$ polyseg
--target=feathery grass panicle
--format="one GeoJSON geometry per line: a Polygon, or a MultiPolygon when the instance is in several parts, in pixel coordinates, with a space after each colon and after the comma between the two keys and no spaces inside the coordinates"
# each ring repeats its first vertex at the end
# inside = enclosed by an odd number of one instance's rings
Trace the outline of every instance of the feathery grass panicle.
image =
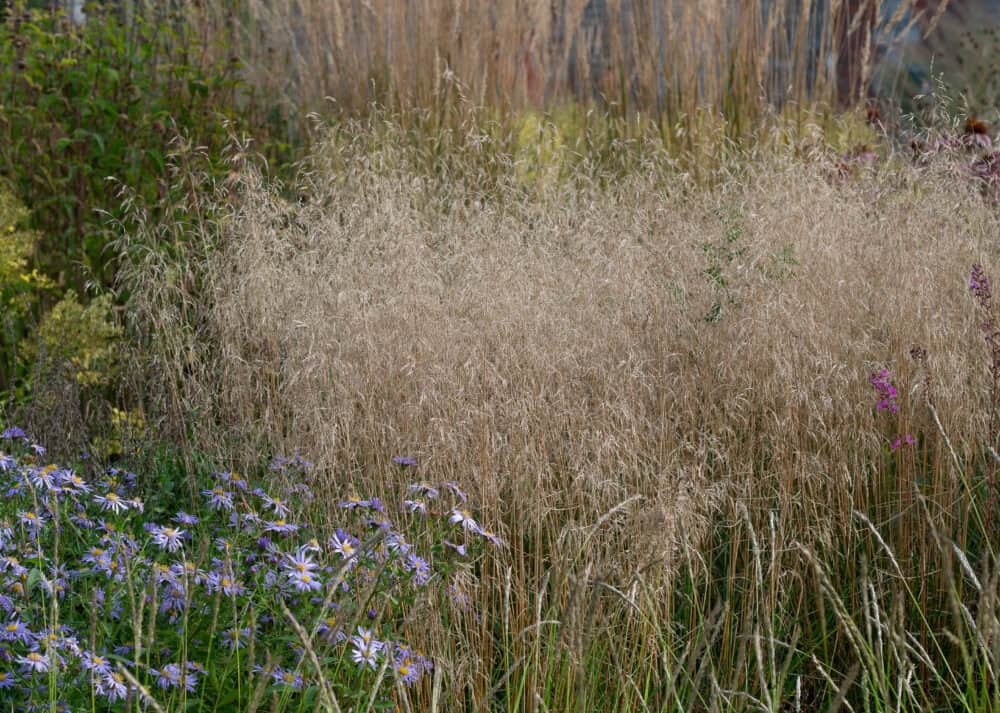
{"type": "Polygon", "coordinates": [[[983,504],[982,447],[989,429],[989,372],[984,369],[976,301],[968,289],[968,265],[993,259],[999,216],[971,179],[961,145],[912,159],[887,147],[846,171],[815,126],[815,142],[763,146],[722,167],[708,185],[692,182],[673,165],[650,159],[616,175],[583,171],[568,180],[527,182],[516,154],[497,162],[488,188],[452,154],[429,175],[403,132],[358,123],[334,132],[313,158],[296,202],[287,201],[252,171],[240,173],[233,207],[220,222],[217,247],[176,268],[197,276],[198,293],[146,279],[134,285],[135,322],[168,349],[155,364],[163,423],[238,466],[266,449],[301,450],[318,464],[316,510],[333,509],[354,489],[385,499],[397,490],[399,468],[414,468],[472,494],[507,545],[505,557],[483,563],[473,579],[455,580],[447,606],[430,607],[413,636],[439,657],[432,692],[416,693],[410,704],[490,708],[745,710],[785,705],[862,707],[866,696],[912,711],[959,699],[964,710],[983,711],[997,698],[995,648],[978,643],[964,615],[992,617],[996,592],[971,593],[962,583],[967,564],[982,583],[996,570],[996,536],[975,513],[983,504]],[[877,409],[870,376],[886,369],[876,383],[894,408],[877,409]],[[410,453],[414,464],[387,470],[394,453],[410,453]],[[190,359],[188,349],[210,350],[212,359],[190,359]]]}

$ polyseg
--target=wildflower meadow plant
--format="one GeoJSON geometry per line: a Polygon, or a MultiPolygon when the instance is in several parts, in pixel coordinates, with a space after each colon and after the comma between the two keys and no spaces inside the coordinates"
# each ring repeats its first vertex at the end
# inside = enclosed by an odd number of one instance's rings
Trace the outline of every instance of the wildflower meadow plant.
{"type": "MultiPolygon", "coordinates": [[[[271,489],[252,488],[244,476],[231,472],[214,473],[203,485],[197,510],[168,512],[158,505],[147,509],[135,474],[113,469],[88,479],[67,468],[42,464],[40,450],[22,430],[13,426],[0,433],[0,554],[0,708],[7,710],[123,710],[135,707],[162,710],[244,710],[253,697],[270,693],[272,710],[312,710],[318,701],[344,709],[378,700],[390,706],[393,692],[420,685],[433,667],[432,659],[403,640],[407,613],[419,596],[450,596],[456,577],[471,577],[473,558],[502,547],[500,539],[477,524],[458,485],[413,485],[405,495],[417,495],[429,506],[394,510],[377,498],[349,497],[340,502],[343,521],[327,532],[308,524],[304,507],[312,496],[308,462],[299,457],[274,459],[267,482],[271,489]],[[459,542],[437,547],[448,536],[459,542]]],[[[404,469],[416,464],[396,462],[404,469]]]]}
{"type": "MultiPolygon", "coordinates": [[[[875,390],[877,396],[876,411],[881,412],[885,411],[893,415],[899,414],[898,389],[893,385],[891,373],[884,368],[879,371],[870,375],[869,382],[875,390]]],[[[916,444],[916,439],[909,433],[900,433],[890,440],[890,450],[895,451],[905,445],[910,446],[916,444]]]]}
{"type": "MultiPolygon", "coordinates": [[[[970,276],[969,288],[975,298],[980,320],[980,330],[989,353],[990,392],[989,397],[988,448],[993,449],[992,458],[997,461],[996,449],[1000,448],[997,437],[1000,430],[998,419],[1000,415],[1000,324],[996,316],[992,299],[991,283],[982,265],[973,264],[970,276]]],[[[1000,508],[1000,500],[997,489],[997,474],[989,474],[987,509],[989,521],[993,523],[994,515],[1000,508]]]]}

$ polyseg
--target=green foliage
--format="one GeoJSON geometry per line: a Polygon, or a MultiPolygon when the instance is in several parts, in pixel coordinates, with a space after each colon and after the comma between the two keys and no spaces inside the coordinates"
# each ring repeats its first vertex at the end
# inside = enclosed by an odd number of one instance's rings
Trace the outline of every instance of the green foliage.
{"type": "Polygon", "coordinates": [[[153,204],[167,189],[168,157],[178,136],[188,137],[215,158],[229,136],[236,80],[235,67],[209,63],[197,40],[195,29],[167,14],[147,19],[141,13],[127,19],[97,5],[89,7],[90,19],[84,26],[72,26],[61,14],[15,7],[6,23],[0,23],[0,169],[20,196],[31,199],[31,224],[42,233],[38,266],[61,286],[82,291],[87,280],[108,285],[112,279],[111,256],[107,248],[106,214],[119,216],[118,185],[124,184],[153,204]]]}
{"type": "Polygon", "coordinates": [[[743,231],[738,210],[732,210],[727,213],[720,213],[720,219],[723,223],[724,231],[720,240],[703,243],[702,249],[709,263],[703,272],[707,280],[719,295],[719,299],[714,302],[705,318],[706,322],[714,324],[721,320],[728,306],[736,306],[737,303],[731,291],[727,273],[732,263],[745,253],[745,248],[738,245],[743,231]]]}

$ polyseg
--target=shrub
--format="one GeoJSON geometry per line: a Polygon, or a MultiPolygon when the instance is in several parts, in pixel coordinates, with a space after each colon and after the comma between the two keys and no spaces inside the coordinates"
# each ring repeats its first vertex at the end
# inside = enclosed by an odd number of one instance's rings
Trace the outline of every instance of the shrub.
{"type": "Polygon", "coordinates": [[[34,335],[26,341],[22,352],[26,360],[33,362],[40,359],[60,372],[60,376],[73,380],[81,386],[109,386],[113,378],[115,343],[120,331],[113,322],[111,296],[102,294],[85,306],[80,303],[74,290],[69,290],[65,295],[42,319],[34,335]]]}
{"type": "Polygon", "coordinates": [[[168,158],[179,135],[203,147],[210,162],[227,140],[230,121],[237,119],[231,98],[236,89],[235,68],[230,63],[205,61],[196,30],[165,11],[149,18],[140,12],[126,21],[109,7],[93,5],[88,23],[72,26],[60,13],[15,7],[8,21],[0,24],[0,172],[8,178],[19,196],[31,199],[31,224],[41,232],[38,256],[42,271],[52,276],[60,287],[82,290],[88,280],[110,285],[112,268],[103,213],[120,216],[115,179],[154,203],[167,189],[168,158]]]}
{"type": "Polygon", "coordinates": [[[14,348],[25,332],[25,320],[38,300],[40,291],[51,286],[51,282],[31,266],[31,259],[36,250],[39,239],[38,233],[25,229],[28,214],[27,209],[8,192],[0,188],[0,310],[3,316],[0,326],[0,351],[11,357],[0,360],[0,388],[8,388],[16,368],[14,348]]]}

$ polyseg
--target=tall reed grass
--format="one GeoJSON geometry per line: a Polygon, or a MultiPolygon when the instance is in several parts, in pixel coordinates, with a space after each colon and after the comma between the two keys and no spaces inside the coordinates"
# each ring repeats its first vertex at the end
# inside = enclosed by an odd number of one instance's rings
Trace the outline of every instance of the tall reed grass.
{"type": "Polygon", "coordinates": [[[842,107],[867,99],[877,63],[911,31],[930,34],[947,5],[912,2],[791,0],[734,3],[718,0],[694,3],[672,0],[525,0],[500,3],[430,0],[403,3],[380,0],[245,0],[239,3],[184,3],[183,12],[209,37],[216,32],[240,59],[251,91],[267,100],[266,108],[296,123],[312,112],[357,115],[376,105],[398,111],[419,108],[440,124],[450,125],[473,108],[490,107],[496,118],[525,107],[552,110],[574,99],[619,114],[641,113],[655,117],[663,132],[683,136],[696,130],[705,111],[735,136],[750,136],[773,107],[842,107]]]}

